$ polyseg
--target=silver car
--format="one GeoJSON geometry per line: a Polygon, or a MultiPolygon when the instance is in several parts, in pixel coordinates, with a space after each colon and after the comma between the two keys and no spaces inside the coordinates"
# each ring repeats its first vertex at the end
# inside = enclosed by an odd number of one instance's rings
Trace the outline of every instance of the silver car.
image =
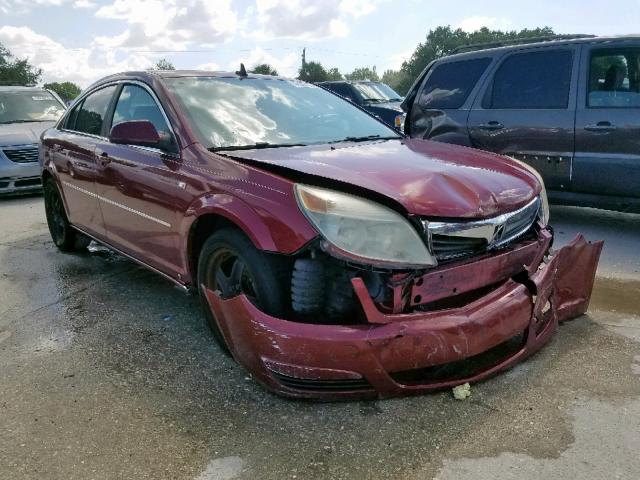
{"type": "Polygon", "coordinates": [[[41,189],[40,169],[38,161],[38,144],[41,133],[55,123],[65,111],[65,104],[55,93],[41,88],[12,86],[0,86],[0,194],[28,192],[41,189]]]}

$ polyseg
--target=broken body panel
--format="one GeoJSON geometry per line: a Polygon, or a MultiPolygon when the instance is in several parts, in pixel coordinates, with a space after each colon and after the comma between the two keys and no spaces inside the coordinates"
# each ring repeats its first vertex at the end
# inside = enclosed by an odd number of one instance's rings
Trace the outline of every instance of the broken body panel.
{"type": "Polygon", "coordinates": [[[302,323],[272,317],[260,311],[242,295],[224,300],[217,291],[205,290],[207,299],[235,359],[269,389],[290,397],[331,399],[414,394],[481,380],[513,365],[535,352],[551,338],[559,323],[587,312],[602,242],[589,243],[580,235],[570,244],[553,253],[549,251],[551,235],[544,229],[538,239],[488,257],[428,272],[401,288],[424,293],[424,303],[407,308],[405,313],[384,313],[373,302],[361,278],[352,278],[352,284],[367,322],[353,325],[326,325],[302,323]],[[453,294],[476,290],[494,284],[489,292],[455,308],[429,310],[429,304],[453,294]]]}

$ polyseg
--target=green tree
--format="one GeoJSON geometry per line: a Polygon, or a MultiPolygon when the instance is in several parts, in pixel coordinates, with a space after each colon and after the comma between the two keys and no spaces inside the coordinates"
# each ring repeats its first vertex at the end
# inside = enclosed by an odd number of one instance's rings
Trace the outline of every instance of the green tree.
{"type": "Polygon", "coordinates": [[[309,61],[311,62],[306,62],[299,70],[298,79],[308,82],[314,83],[317,82],[326,81],[328,77],[327,73],[323,66],[318,62],[309,61]]]}
{"type": "Polygon", "coordinates": [[[48,83],[44,84],[44,88],[51,90],[55,92],[64,100],[68,102],[76,98],[81,92],[80,87],[75,84],[71,82],[67,81],[62,83],[56,82],[48,83]]]}
{"type": "Polygon", "coordinates": [[[267,63],[263,63],[253,67],[250,71],[250,73],[268,75],[277,76],[278,74],[277,70],[268,64],[267,63]]]}
{"type": "Polygon", "coordinates": [[[163,58],[159,60],[154,64],[154,65],[150,67],[150,70],[175,70],[175,66],[169,61],[163,58]]]}
{"type": "Polygon", "coordinates": [[[373,68],[366,67],[362,67],[354,69],[351,73],[345,74],[345,79],[355,81],[360,80],[365,80],[378,81],[379,77],[376,71],[375,65],[373,68]]]}
{"type": "Polygon", "coordinates": [[[327,71],[327,80],[331,81],[335,81],[342,80],[344,79],[343,75],[340,73],[339,69],[334,67],[328,70],[327,71]]]}
{"type": "Polygon", "coordinates": [[[31,65],[26,58],[20,59],[13,56],[10,51],[0,44],[0,85],[13,84],[25,85],[36,84],[39,80],[42,74],[42,70],[31,65]]]}
{"type": "Polygon", "coordinates": [[[396,91],[398,92],[402,85],[405,80],[406,74],[401,70],[385,70],[381,78],[382,82],[388,85],[396,91]]]}
{"type": "Polygon", "coordinates": [[[548,27],[508,31],[490,30],[484,27],[474,32],[467,32],[460,29],[453,30],[450,26],[442,26],[429,31],[425,41],[417,46],[410,59],[404,62],[400,70],[405,74],[397,88],[400,94],[405,94],[413,82],[422,71],[431,61],[449,54],[459,47],[474,44],[514,40],[532,37],[550,36],[554,34],[552,28],[548,27]]]}

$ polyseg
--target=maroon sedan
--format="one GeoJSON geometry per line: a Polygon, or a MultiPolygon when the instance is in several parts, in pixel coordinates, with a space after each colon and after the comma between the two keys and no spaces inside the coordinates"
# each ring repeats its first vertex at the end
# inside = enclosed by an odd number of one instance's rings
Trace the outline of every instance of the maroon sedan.
{"type": "Polygon", "coordinates": [[[256,75],[174,71],[119,74],[103,79],[86,90],[54,128],[43,133],[40,151],[47,217],[53,241],[63,251],[83,249],[94,238],[185,288],[199,291],[209,325],[221,347],[271,390],[292,397],[336,398],[417,393],[479,380],[514,364],[544,345],[561,321],[586,312],[602,243],[588,243],[581,237],[553,252],[545,189],[538,175],[516,161],[466,148],[402,137],[367,113],[320,88],[294,80],[256,75]]]}

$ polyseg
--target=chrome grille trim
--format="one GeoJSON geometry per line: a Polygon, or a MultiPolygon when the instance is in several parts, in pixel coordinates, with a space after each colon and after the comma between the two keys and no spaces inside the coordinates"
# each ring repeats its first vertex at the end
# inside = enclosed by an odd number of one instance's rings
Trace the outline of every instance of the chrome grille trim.
{"type": "Polygon", "coordinates": [[[27,146],[11,147],[3,147],[2,151],[7,158],[11,161],[15,163],[34,163],[38,161],[38,145],[25,145],[27,146]]]}
{"type": "Polygon", "coordinates": [[[541,198],[537,197],[520,209],[491,218],[474,221],[458,222],[433,222],[426,220],[422,220],[425,232],[427,236],[430,250],[439,260],[456,258],[474,254],[484,251],[503,247],[526,233],[538,218],[541,205],[541,198]],[[456,244],[461,248],[456,252],[456,244]]]}

